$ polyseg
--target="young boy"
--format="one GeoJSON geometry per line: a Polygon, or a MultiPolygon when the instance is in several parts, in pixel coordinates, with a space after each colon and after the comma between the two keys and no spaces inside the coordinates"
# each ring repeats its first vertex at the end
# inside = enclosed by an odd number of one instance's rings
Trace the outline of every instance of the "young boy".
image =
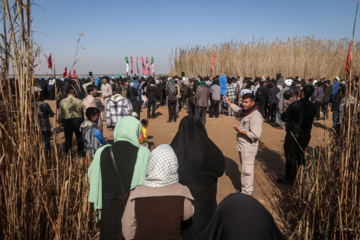
{"type": "Polygon", "coordinates": [[[87,119],[81,124],[80,128],[80,132],[82,132],[82,134],[84,141],[85,147],[87,151],[87,157],[92,158],[94,155],[97,149],[101,147],[103,145],[107,144],[103,138],[99,129],[97,125],[99,120],[100,115],[100,111],[98,108],[90,107],[86,109],[86,115],[87,119]]]}
{"type": "Polygon", "coordinates": [[[284,94],[283,95],[285,100],[284,101],[283,112],[285,112],[288,107],[292,102],[293,94],[289,89],[288,91],[284,92],[284,94]]]}
{"type": "Polygon", "coordinates": [[[144,119],[141,121],[142,125],[142,130],[139,140],[140,144],[144,146],[147,146],[148,137],[148,133],[147,129],[148,125],[148,120],[144,119]]]}

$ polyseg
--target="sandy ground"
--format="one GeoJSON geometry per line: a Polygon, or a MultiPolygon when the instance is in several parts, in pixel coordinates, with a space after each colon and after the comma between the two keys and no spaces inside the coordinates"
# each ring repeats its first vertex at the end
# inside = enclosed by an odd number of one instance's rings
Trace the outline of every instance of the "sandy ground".
{"type": "MultiPolygon", "coordinates": [[[[285,188],[283,187],[276,183],[276,179],[285,175],[285,160],[283,148],[285,131],[276,129],[272,123],[264,122],[262,134],[260,138],[259,150],[255,162],[254,196],[272,212],[270,205],[266,199],[272,197],[274,191],[285,188]]],[[[236,133],[232,126],[234,124],[238,124],[235,118],[228,118],[224,115],[220,115],[219,119],[207,119],[206,128],[209,136],[212,140],[221,150],[225,157],[226,167],[224,175],[218,179],[218,187],[217,198],[218,202],[241,187],[240,176],[240,162],[238,154],[236,150],[236,133]]],[[[170,144],[176,133],[181,119],[188,114],[184,110],[179,113],[179,120],[175,123],[167,123],[168,117],[168,110],[166,106],[156,109],[156,119],[149,119],[148,135],[150,136],[149,143],[151,150],[161,144],[170,144]]],[[[321,145],[325,136],[326,129],[325,125],[331,125],[331,120],[323,121],[313,123],[312,136],[309,146],[314,147],[321,145]]],[[[113,140],[112,132],[108,131],[104,122],[104,136],[106,140],[113,140]]],[[[60,130],[57,135],[57,143],[64,143],[64,132],[60,130]]],[[[146,118],[146,109],[142,109],[141,115],[141,119],[146,118]]],[[[49,101],[50,106],[55,111],[55,101],[49,101]]],[[[75,134],[72,142],[76,145],[75,134]]],[[[51,124],[55,124],[54,117],[51,124]]]]}

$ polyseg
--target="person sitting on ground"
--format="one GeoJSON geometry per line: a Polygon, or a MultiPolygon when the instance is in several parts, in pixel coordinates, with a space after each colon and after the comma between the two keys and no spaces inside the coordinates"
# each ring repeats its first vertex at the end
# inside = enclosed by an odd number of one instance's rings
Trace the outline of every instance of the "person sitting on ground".
{"type": "Polygon", "coordinates": [[[86,115],[87,119],[80,125],[80,133],[81,131],[83,137],[86,150],[87,157],[90,159],[93,157],[97,149],[106,144],[106,143],[97,125],[100,117],[100,111],[98,108],[92,107],[88,107],[86,111],[86,115]]]}
{"type": "Polygon", "coordinates": [[[221,201],[212,220],[206,230],[202,239],[200,240],[236,240],[240,239],[253,240],[285,240],[285,238],[277,226],[272,216],[261,203],[254,198],[245,194],[238,194],[234,193],[229,195],[221,201]]]}
{"type": "Polygon", "coordinates": [[[95,210],[101,210],[100,240],[113,240],[118,239],[121,234],[121,221],[124,210],[124,205],[125,197],[130,190],[142,184],[143,180],[146,175],[146,170],[148,159],[150,152],[148,148],[144,147],[139,144],[139,139],[142,127],[140,122],[135,118],[127,115],[118,122],[114,130],[114,143],[105,145],[97,150],[89,169],[88,174],[90,185],[89,197],[88,201],[93,203],[95,210]]]}
{"type": "Polygon", "coordinates": [[[106,105],[106,122],[107,128],[112,131],[115,127],[118,121],[122,119],[123,117],[128,116],[130,112],[131,113],[133,109],[130,101],[126,98],[125,98],[121,95],[122,91],[122,87],[116,87],[114,93],[114,94],[108,101],[106,105]]]}
{"type": "Polygon", "coordinates": [[[149,121],[145,119],[144,119],[141,121],[142,125],[142,131],[139,139],[139,143],[143,146],[147,146],[148,136],[148,132],[147,128],[149,123],[149,121]]]}
{"type": "Polygon", "coordinates": [[[143,184],[131,191],[127,202],[122,220],[122,229],[125,239],[153,240],[164,239],[174,240],[181,239],[181,224],[183,220],[188,220],[194,214],[194,207],[190,201],[194,199],[187,187],[179,183],[178,168],[178,163],[177,158],[172,148],[168,144],[164,144],[157,147],[149,156],[146,174],[146,178],[143,180],[143,184]]]}
{"type": "Polygon", "coordinates": [[[179,165],[179,182],[189,188],[191,193],[195,198],[193,202],[195,209],[195,213],[192,219],[184,222],[183,227],[182,236],[184,240],[200,239],[203,232],[210,221],[217,207],[217,203],[216,199],[218,178],[223,175],[225,167],[225,158],[221,151],[208,136],[205,127],[199,119],[192,115],[188,115],[181,120],[178,131],[171,143],[171,145],[178,159],[179,165]]]}

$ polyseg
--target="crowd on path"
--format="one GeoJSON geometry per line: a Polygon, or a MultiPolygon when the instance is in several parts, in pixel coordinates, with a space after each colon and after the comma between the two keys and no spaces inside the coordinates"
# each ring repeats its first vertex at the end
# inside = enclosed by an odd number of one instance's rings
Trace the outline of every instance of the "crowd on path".
{"type": "MultiPolygon", "coordinates": [[[[322,112],[324,120],[329,117],[329,102],[333,113],[333,128],[335,133],[343,122],[347,104],[354,104],[353,87],[335,77],[331,86],[327,79],[305,81],[298,78],[279,79],[261,78],[227,78],[225,82],[220,77],[181,78],[175,77],[116,79],[103,78],[99,89],[99,79],[92,78],[88,83],[81,84],[81,88],[69,87],[63,90],[63,98],[58,105],[59,109],[58,122],[64,130],[65,138],[65,153],[71,154],[73,133],[77,140],[77,153],[92,160],[88,173],[90,184],[89,201],[93,203],[95,210],[101,211],[101,222],[100,239],[241,239],[284,239],[271,216],[264,207],[253,198],[254,165],[262,130],[263,121],[275,122],[278,128],[286,131],[284,146],[286,161],[284,178],[279,178],[278,182],[290,185],[294,184],[298,166],[304,163],[304,152],[310,141],[313,121],[320,121],[322,112]],[[221,113],[239,120],[239,125],[232,125],[237,135],[236,147],[241,164],[241,189],[225,198],[217,207],[216,201],[217,179],[224,174],[225,163],[223,154],[207,135],[206,120],[217,119],[221,113]],[[177,121],[179,111],[188,110],[189,115],[181,120],[178,131],[170,145],[160,145],[150,153],[147,142],[147,129],[150,119],[156,118],[156,108],[167,105],[169,116],[168,123],[177,121]],[[114,144],[108,144],[102,136],[104,120],[108,129],[114,132],[114,144]],[[147,119],[139,120],[141,108],[147,109],[147,119]],[[79,96],[84,89],[87,93],[81,100],[79,96]],[[101,101],[96,97],[101,94],[101,101]]],[[[55,115],[41,93],[37,95],[38,120],[43,134],[47,154],[51,151],[50,145],[51,127],[49,118],[55,115]]],[[[357,84],[358,79],[354,79],[352,83],[357,84]]]]}

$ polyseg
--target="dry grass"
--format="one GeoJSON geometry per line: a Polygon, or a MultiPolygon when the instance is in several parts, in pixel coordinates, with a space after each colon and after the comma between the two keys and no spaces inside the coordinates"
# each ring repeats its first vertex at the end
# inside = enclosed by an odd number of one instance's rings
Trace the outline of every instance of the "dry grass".
{"type": "Polygon", "coordinates": [[[6,0],[0,0],[0,14],[2,26],[0,50],[0,90],[0,103],[3,103],[6,119],[0,123],[0,173],[0,239],[92,239],[97,233],[94,223],[94,214],[92,208],[87,200],[89,185],[87,174],[89,163],[81,158],[73,158],[65,157],[63,152],[58,145],[52,144],[52,153],[49,157],[45,155],[42,133],[32,116],[38,112],[34,104],[34,93],[31,86],[34,86],[34,70],[37,57],[40,53],[40,49],[34,42],[32,36],[31,4],[30,0],[10,2],[6,0]],[[15,79],[12,83],[9,77],[10,72],[14,73],[15,79]]]}
{"type": "MultiPolygon", "coordinates": [[[[325,77],[332,79],[336,76],[341,78],[345,78],[345,66],[349,44],[349,39],[332,40],[332,39],[319,40],[314,37],[296,37],[285,41],[278,39],[272,42],[266,41],[262,39],[258,40],[254,39],[249,43],[232,41],[214,45],[200,46],[188,46],[176,48],[170,56],[171,74],[180,76],[181,72],[185,72],[186,76],[212,76],[224,74],[233,77],[240,76],[245,77],[266,76],[275,77],[276,73],[280,73],[284,76],[298,76],[302,78],[320,78],[325,77]],[[211,72],[212,51],[214,49],[216,55],[214,68],[214,72],[211,72]]],[[[353,46],[353,56],[352,63],[353,69],[359,69],[360,65],[360,59],[357,54],[360,44],[356,43],[353,46]]],[[[357,75],[360,73],[355,71],[354,74],[357,75]]]]}

